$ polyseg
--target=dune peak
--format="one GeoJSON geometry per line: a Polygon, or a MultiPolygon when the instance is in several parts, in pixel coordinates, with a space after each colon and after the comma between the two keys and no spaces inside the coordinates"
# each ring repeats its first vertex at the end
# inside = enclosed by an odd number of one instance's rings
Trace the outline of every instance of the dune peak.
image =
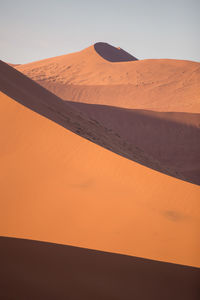
{"type": "Polygon", "coordinates": [[[119,47],[115,47],[107,43],[103,42],[98,42],[94,44],[94,48],[97,53],[103,58],[108,61],[113,62],[120,62],[133,61],[138,60],[138,59],[119,47]]]}

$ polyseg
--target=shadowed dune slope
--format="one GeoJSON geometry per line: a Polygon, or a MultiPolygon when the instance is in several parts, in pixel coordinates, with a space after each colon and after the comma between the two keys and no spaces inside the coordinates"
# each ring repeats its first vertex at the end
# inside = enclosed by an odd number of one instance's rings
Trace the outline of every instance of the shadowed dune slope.
{"type": "MultiPolygon", "coordinates": [[[[15,95],[14,99],[2,93],[0,105],[1,114],[0,123],[1,140],[0,151],[0,194],[0,235],[47,241],[143,257],[194,266],[200,266],[199,253],[200,249],[199,238],[199,207],[200,191],[199,187],[162,174],[137,164],[101,147],[81,137],[51,121],[52,119],[65,127],[75,131],[79,125],[89,139],[89,133],[101,140],[117,145],[114,135],[104,130],[102,126],[91,123],[65,103],[15,70],[8,66],[8,73],[12,71],[10,90],[10,95],[15,95]],[[15,101],[16,93],[22,96],[21,104],[15,101]],[[47,116],[50,120],[36,113],[47,116]],[[33,109],[28,109],[25,105],[33,109]]],[[[2,81],[5,85],[8,80],[3,68],[2,81]]]]}
{"type": "Polygon", "coordinates": [[[73,102],[66,102],[78,109],[90,118],[98,121],[106,127],[114,131],[125,141],[131,145],[137,145],[137,147],[153,158],[160,162],[160,165],[173,171],[177,178],[178,177],[197,184],[200,185],[200,114],[184,113],[177,112],[173,113],[165,112],[165,113],[141,110],[133,110],[101,105],[88,104],[73,102]]]}
{"type": "Polygon", "coordinates": [[[0,237],[0,244],[1,253],[0,258],[1,267],[0,278],[0,298],[6,300],[13,300],[18,299],[22,300],[49,299],[68,299],[73,300],[82,299],[88,300],[92,299],[125,300],[133,299],[166,300],[172,299],[181,300],[198,300],[200,293],[198,284],[200,275],[200,271],[194,268],[142,259],[134,257],[108,253],[74,247],[18,239],[4,238],[0,237]]]}
{"type": "Polygon", "coordinates": [[[134,61],[138,59],[134,57],[130,54],[123,50],[124,49],[114,47],[106,43],[101,42],[97,42],[99,43],[94,44],[94,48],[99,55],[105,59],[111,62],[115,62],[130,61],[134,61]]]}
{"type": "Polygon", "coordinates": [[[189,112],[196,113],[200,112],[200,64],[196,62],[167,59],[153,59],[133,61],[110,62],[102,57],[106,55],[110,56],[110,60],[117,60],[116,53],[120,52],[121,57],[127,57],[114,47],[104,43],[98,43],[77,53],[64,55],[18,66],[16,68],[63,99],[93,104],[101,104],[121,107],[126,108],[152,110],[166,112],[164,111],[189,112]]]}

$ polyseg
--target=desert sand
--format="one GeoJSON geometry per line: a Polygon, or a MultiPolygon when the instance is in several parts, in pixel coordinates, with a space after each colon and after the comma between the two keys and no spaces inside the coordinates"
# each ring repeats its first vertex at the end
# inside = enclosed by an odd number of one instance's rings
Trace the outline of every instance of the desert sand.
{"type": "MultiPolygon", "coordinates": [[[[148,157],[144,158],[133,157],[130,152],[128,157],[151,168],[175,177],[200,185],[200,85],[200,68],[199,63],[189,61],[167,60],[138,60],[123,50],[104,43],[98,43],[79,52],[19,66],[16,68],[67,102],[71,101],[71,105],[83,112],[90,118],[96,120],[119,135],[128,145],[126,150],[135,145],[148,157]]],[[[134,148],[134,153],[138,152],[134,148]]]]}
{"type": "Polygon", "coordinates": [[[54,93],[63,99],[67,100],[87,103],[92,104],[101,104],[115,106],[124,108],[141,109],[165,112],[183,112],[200,113],[200,66],[198,62],[168,59],[150,59],[138,60],[129,54],[110,45],[105,43],[97,43],[79,52],[60,56],[18,66],[16,68],[54,93]]]}
{"type": "MultiPolygon", "coordinates": [[[[75,134],[77,128],[87,129],[88,123],[93,129],[92,133],[101,138],[105,138],[105,128],[101,126],[96,127],[72,108],[55,96],[9,66],[2,63],[1,89],[5,91],[1,95],[1,111],[2,117],[0,121],[1,135],[1,214],[1,235],[6,236],[39,240],[106,251],[192,266],[199,266],[199,206],[200,190],[198,186],[160,173],[129,160],[99,146],[75,134]],[[57,117],[56,111],[65,107],[65,112],[57,117]],[[9,83],[8,74],[11,79],[9,83]]],[[[109,139],[115,138],[108,135],[109,139]]]]}
{"type": "Polygon", "coordinates": [[[23,65],[6,64],[0,60],[0,130],[1,134],[0,155],[1,170],[0,175],[0,264],[3,271],[0,275],[0,298],[7,299],[114,299],[184,299],[197,300],[199,296],[198,286],[200,261],[200,204],[200,117],[200,68],[198,63],[188,61],[168,60],[139,60],[122,49],[103,43],[98,43],[79,52],[23,65]]]}

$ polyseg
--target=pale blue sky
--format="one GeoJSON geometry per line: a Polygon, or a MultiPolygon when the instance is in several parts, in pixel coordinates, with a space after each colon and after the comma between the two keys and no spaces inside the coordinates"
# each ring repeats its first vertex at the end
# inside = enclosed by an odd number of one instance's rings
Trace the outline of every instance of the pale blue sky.
{"type": "Polygon", "coordinates": [[[200,0],[98,0],[0,0],[0,59],[8,62],[17,63],[24,63],[77,51],[89,46],[94,43],[100,41],[109,43],[115,46],[119,46],[140,59],[149,58],[173,58],[200,61],[200,0]]]}

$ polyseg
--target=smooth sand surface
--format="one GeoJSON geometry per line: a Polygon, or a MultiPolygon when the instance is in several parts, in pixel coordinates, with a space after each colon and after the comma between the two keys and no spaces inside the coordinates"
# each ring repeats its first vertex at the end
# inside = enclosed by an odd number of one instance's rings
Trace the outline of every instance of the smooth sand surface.
{"type": "MultiPolygon", "coordinates": [[[[62,108],[62,104],[57,97],[44,90],[43,95],[43,104],[40,100],[41,87],[36,84],[31,84],[29,79],[21,76],[16,88],[16,81],[12,77],[13,89],[5,92],[12,94],[12,98],[1,92],[1,110],[0,129],[1,133],[0,162],[1,167],[0,178],[1,190],[0,225],[1,235],[6,236],[39,240],[83,247],[118,253],[193,266],[200,266],[199,221],[199,208],[200,190],[198,186],[162,174],[140,165],[92,143],[44,117],[44,110],[51,111],[51,117],[55,122],[56,109],[62,108]],[[28,106],[32,103],[35,111],[31,110],[12,99],[18,96],[22,95],[24,105],[28,106]],[[54,99],[60,104],[52,108],[54,99]],[[28,93],[29,87],[34,89],[28,93]]],[[[83,117],[79,117],[73,109],[68,111],[71,117],[79,120],[81,126],[86,127],[87,122],[83,117]]],[[[66,121],[64,113],[63,122],[72,130],[78,126],[75,121],[66,121]]],[[[103,136],[102,127],[97,126],[99,131],[95,133],[103,136]]],[[[3,72],[2,83],[6,85],[7,79],[3,72]]],[[[13,69],[12,75],[18,77],[19,73],[13,69]]]]}
{"type": "Polygon", "coordinates": [[[39,61],[18,66],[16,68],[50,90],[61,98],[68,100],[93,104],[101,104],[121,107],[126,108],[151,110],[165,112],[185,112],[200,113],[200,64],[196,62],[168,59],[155,59],[137,60],[129,54],[119,49],[104,43],[98,43],[79,52],[39,61]]]}
{"type": "Polygon", "coordinates": [[[130,300],[134,299],[165,300],[173,299],[180,300],[195,300],[199,299],[199,282],[200,270],[194,268],[142,259],[133,257],[67,246],[25,240],[6,238],[0,238],[0,245],[1,253],[0,257],[1,271],[3,267],[4,272],[0,272],[0,298],[6,300],[13,300],[17,299],[24,300],[49,299],[47,300],[64,299],[74,300],[81,299],[87,300],[91,299],[102,300],[130,300]]]}

